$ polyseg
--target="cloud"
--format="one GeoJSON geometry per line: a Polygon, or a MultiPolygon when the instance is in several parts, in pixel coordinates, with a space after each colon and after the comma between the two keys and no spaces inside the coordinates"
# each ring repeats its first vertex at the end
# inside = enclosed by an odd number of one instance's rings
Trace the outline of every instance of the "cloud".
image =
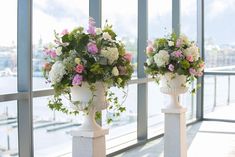
{"type": "Polygon", "coordinates": [[[39,1],[35,1],[33,9],[33,39],[34,43],[37,43],[40,38],[43,39],[43,42],[52,42],[54,38],[54,31],[55,29],[58,33],[59,32],[66,28],[70,30],[78,26],[82,26],[86,27],[88,23],[89,12],[88,7],[88,1],[82,0],[71,0],[69,3],[65,0],[56,1],[52,0],[41,0],[39,1]]]}
{"type": "Polygon", "coordinates": [[[181,0],[181,11],[182,17],[187,16],[196,16],[197,10],[197,0],[181,0]]]}
{"type": "Polygon", "coordinates": [[[102,3],[102,23],[104,26],[105,20],[108,20],[108,23],[113,25],[114,31],[116,31],[118,35],[119,38],[126,37],[131,37],[129,38],[136,37],[137,35],[137,13],[138,15],[137,8],[137,1],[135,0],[110,0],[103,0],[102,3]]]}
{"type": "Polygon", "coordinates": [[[17,1],[14,1],[10,0],[8,1],[0,1],[0,19],[1,23],[0,36],[0,46],[11,45],[13,41],[14,42],[15,42],[17,37],[17,1]]]}
{"type": "Polygon", "coordinates": [[[215,1],[208,1],[208,2],[206,1],[205,5],[209,5],[205,8],[205,12],[208,12],[208,17],[211,18],[215,18],[221,14],[225,13],[226,11],[226,10],[230,9],[228,10],[233,10],[235,6],[235,1],[233,0],[222,0],[218,1],[214,0],[215,1]]]}

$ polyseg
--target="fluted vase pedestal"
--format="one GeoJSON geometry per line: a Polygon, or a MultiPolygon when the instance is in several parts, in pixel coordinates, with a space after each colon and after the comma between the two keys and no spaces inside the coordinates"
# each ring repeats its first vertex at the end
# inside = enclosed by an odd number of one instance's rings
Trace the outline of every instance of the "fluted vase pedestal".
{"type": "MultiPolygon", "coordinates": [[[[95,95],[92,106],[89,106],[88,114],[84,115],[84,120],[81,126],[76,130],[71,131],[70,133],[72,137],[72,157],[105,157],[106,155],[106,142],[105,137],[109,132],[109,130],[107,129],[102,128],[99,124],[96,123],[95,117],[95,113],[98,111],[102,111],[102,110],[107,108],[107,104],[105,100],[105,86],[101,83],[100,82],[95,84],[96,88],[96,90],[94,94],[95,95]]],[[[71,99],[74,101],[79,101],[88,102],[90,97],[91,97],[91,92],[88,87],[84,86],[85,87],[75,87],[71,89],[71,99]]],[[[83,110],[82,108],[78,108],[79,111],[83,110]]]]}
{"type": "Polygon", "coordinates": [[[72,139],[72,157],[105,157],[106,155],[106,148],[105,135],[108,134],[109,130],[107,129],[103,129],[101,130],[91,131],[81,130],[71,131],[72,139]]]}
{"type": "Polygon", "coordinates": [[[187,152],[186,131],[186,125],[185,114],[187,110],[187,109],[182,107],[179,103],[178,98],[179,98],[179,94],[181,94],[185,93],[188,89],[185,85],[186,81],[186,77],[182,75],[178,75],[173,77],[167,76],[163,77],[162,83],[162,87],[160,89],[162,93],[170,95],[169,96],[169,103],[165,105],[167,106],[161,110],[164,114],[165,119],[164,134],[164,157],[187,157],[187,152]]]}

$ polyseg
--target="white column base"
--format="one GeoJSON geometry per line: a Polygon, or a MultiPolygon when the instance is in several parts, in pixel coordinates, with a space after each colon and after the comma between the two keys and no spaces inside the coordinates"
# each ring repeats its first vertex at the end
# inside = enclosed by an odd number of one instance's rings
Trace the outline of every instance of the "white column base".
{"type": "Polygon", "coordinates": [[[73,136],[72,145],[72,157],[105,157],[106,155],[106,148],[105,135],[108,134],[109,130],[107,129],[104,129],[96,131],[91,131],[81,130],[71,131],[71,135],[73,136]]]}
{"type": "Polygon", "coordinates": [[[186,135],[186,131],[185,112],[188,110],[185,108],[165,108],[167,109],[162,109],[162,112],[165,113],[165,125],[164,144],[164,157],[187,157],[187,152],[186,135]]]}

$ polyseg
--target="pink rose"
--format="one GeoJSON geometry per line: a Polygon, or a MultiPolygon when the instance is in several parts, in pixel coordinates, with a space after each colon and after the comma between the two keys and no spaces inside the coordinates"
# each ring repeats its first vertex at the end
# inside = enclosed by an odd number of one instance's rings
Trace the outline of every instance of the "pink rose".
{"type": "Polygon", "coordinates": [[[81,73],[84,71],[84,66],[82,64],[78,64],[75,69],[76,72],[80,74],[81,73]]]}
{"type": "Polygon", "coordinates": [[[175,58],[183,57],[182,52],[183,51],[180,50],[172,52],[172,56],[177,57],[175,58]]]}
{"type": "Polygon", "coordinates": [[[124,66],[120,66],[118,67],[119,73],[119,75],[126,75],[126,68],[124,66]]]}
{"type": "Polygon", "coordinates": [[[51,54],[49,52],[51,51],[46,47],[44,47],[43,52],[47,55],[51,54]]]}
{"type": "Polygon", "coordinates": [[[153,48],[152,46],[147,46],[146,51],[148,54],[152,53],[154,49],[153,48]]]}
{"type": "Polygon", "coordinates": [[[186,58],[189,62],[193,62],[193,56],[191,55],[187,56],[186,58]]]}
{"type": "Polygon", "coordinates": [[[130,53],[126,53],[123,57],[124,59],[130,62],[131,62],[132,58],[132,54],[130,53]]]}
{"type": "Polygon", "coordinates": [[[197,72],[196,74],[199,78],[200,77],[203,75],[203,72],[199,71],[201,72],[197,72]]]}
{"type": "Polygon", "coordinates": [[[176,47],[179,48],[181,46],[182,42],[182,40],[181,39],[177,39],[176,43],[176,47]]]}
{"type": "Polygon", "coordinates": [[[51,58],[56,58],[57,55],[55,50],[51,50],[50,49],[49,54],[51,58]]]}
{"type": "Polygon", "coordinates": [[[201,69],[204,69],[205,65],[204,63],[200,63],[199,66],[201,69]]]}
{"type": "Polygon", "coordinates": [[[61,36],[62,34],[63,36],[70,33],[67,31],[69,30],[65,29],[61,32],[61,36]]]}

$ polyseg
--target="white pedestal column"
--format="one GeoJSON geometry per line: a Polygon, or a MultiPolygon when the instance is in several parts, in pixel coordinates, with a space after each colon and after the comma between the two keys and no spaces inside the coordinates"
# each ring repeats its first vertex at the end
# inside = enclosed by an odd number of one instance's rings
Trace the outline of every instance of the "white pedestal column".
{"type": "Polygon", "coordinates": [[[165,115],[165,125],[164,144],[164,157],[187,157],[187,153],[186,134],[186,130],[185,113],[187,109],[185,108],[165,108],[167,109],[162,109],[162,111],[165,115]]]}
{"type": "Polygon", "coordinates": [[[106,155],[105,136],[107,133],[108,135],[108,129],[101,129],[103,130],[91,131],[81,130],[71,131],[71,135],[73,136],[72,143],[72,157],[105,157],[106,155]]]}

